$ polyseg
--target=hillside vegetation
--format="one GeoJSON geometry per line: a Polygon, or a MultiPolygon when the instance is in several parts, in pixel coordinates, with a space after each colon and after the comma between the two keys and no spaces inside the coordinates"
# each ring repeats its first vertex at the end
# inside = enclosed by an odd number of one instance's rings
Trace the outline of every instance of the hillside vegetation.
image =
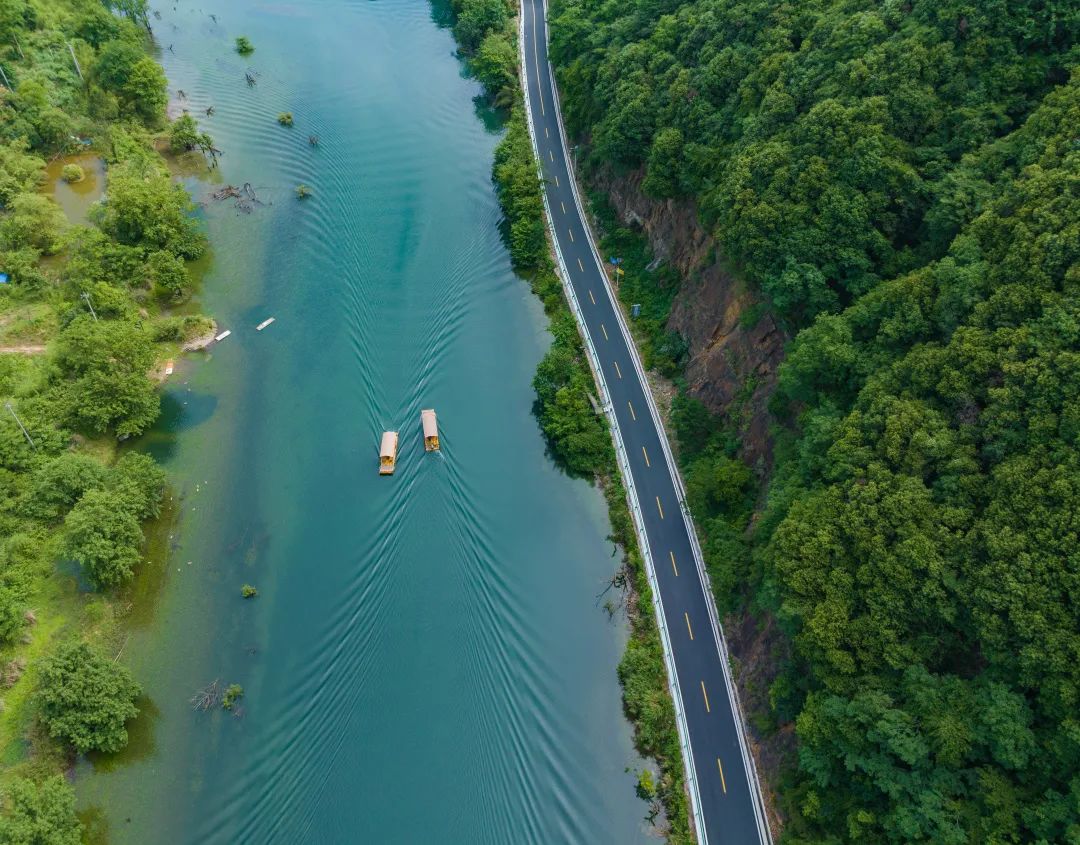
{"type": "Polygon", "coordinates": [[[693,200],[725,255],[794,334],[773,403],[777,439],[775,467],[750,521],[750,477],[733,466],[738,432],[683,398],[675,427],[691,446],[684,454],[692,503],[724,604],[772,616],[789,642],[786,663],[770,691],[770,731],[793,724],[798,746],[779,787],[788,843],[1063,843],[1080,841],[1080,288],[1080,10],[1074,4],[918,2],[599,2],[558,0],[552,11],[553,52],[571,130],[589,140],[591,167],[644,170],[649,194],[693,200]]]}
{"type": "MultiPolygon", "coordinates": [[[[151,56],[145,1],[103,3],[98,0],[0,0],[0,63],[9,84],[0,87],[0,269],[10,277],[0,288],[0,690],[0,786],[3,790],[0,842],[77,842],[80,834],[70,787],[60,776],[79,752],[116,753],[128,742],[127,723],[139,713],[140,687],[122,663],[122,617],[132,598],[124,592],[146,559],[145,522],[161,514],[166,476],[149,456],[119,448],[119,442],[147,431],[159,414],[159,399],[152,373],[162,359],[176,355],[185,337],[208,329],[206,318],[169,316],[170,306],[191,292],[186,262],[201,255],[207,247],[186,191],[174,182],[154,146],[155,134],[165,129],[166,78],[151,56]],[[88,224],[69,220],[45,190],[45,161],[76,151],[100,156],[107,164],[107,193],[90,211],[88,224]]],[[[82,167],[67,166],[64,180],[84,179],[82,167]]]]}

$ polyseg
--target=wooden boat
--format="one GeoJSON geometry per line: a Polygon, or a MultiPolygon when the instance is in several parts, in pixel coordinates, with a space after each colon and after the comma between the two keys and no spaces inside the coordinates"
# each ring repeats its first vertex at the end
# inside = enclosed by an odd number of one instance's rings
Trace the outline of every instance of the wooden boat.
{"type": "Polygon", "coordinates": [[[439,437],[437,427],[436,415],[433,409],[421,410],[421,418],[424,440],[425,451],[440,451],[440,446],[439,437]]]}
{"type": "Polygon", "coordinates": [[[385,431],[382,436],[380,452],[380,462],[379,471],[380,475],[392,475],[395,469],[397,448],[398,446],[398,433],[391,431],[385,431]]]}

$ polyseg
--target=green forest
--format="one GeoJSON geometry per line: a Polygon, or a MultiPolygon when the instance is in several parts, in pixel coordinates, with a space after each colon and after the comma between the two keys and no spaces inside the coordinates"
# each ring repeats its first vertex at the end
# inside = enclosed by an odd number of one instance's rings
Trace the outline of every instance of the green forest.
{"type": "Polygon", "coordinates": [[[0,790],[3,794],[0,843],[73,843],[82,840],[71,788],[62,776],[77,753],[115,753],[128,743],[128,723],[139,715],[141,688],[121,661],[123,626],[139,572],[148,567],[151,531],[166,502],[165,474],[149,456],[124,447],[122,441],[147,431],[159,414],[158,380],[163,361],[178,354],[182,343],[213,328],[210,320],[197,315],[172,313],[193,289],[188,264],[207,248],[187,192],[175,182],[159,150],[184,152],[210,142],[187,118],[170,127],[166,119],[166,78],[153,57],[146,0],[0,0],[0,271],[7,276],[0,288],[0,532],[0,790]],[[54,182],[80,183],[99,165],[109,189],[80,220],[52,200],[54,182]],[[62,175],[47,175],[47,163],[62,175]]]}
{"type": "MultiPolygon", "coordinates": [[[[780,673],[769,691],[770,713],[751,716],[765,735],[794,730],[795,748],[775,783],[785,843],[1080,843],[1080,104],[1080,8],[1075,3],[821,0],[769,3],[758,0],[552,0],[552,51],[569,131],[581,141],[588,169],[644,173],[644,192],[694,203],[729,267],[754,290],[791,336],[771,406],[775,447],[772,473],[758,479],[740,462],[737,419],[713,417],[685,395],[673,416],[692,505],[723,608],[773,620],[785,638],[780,673]]],[[[643,273],[632,283],[655,289],[649,302],[670,302],[667,280],[643,273]]],[[[678,354],[659,357],[678,379],[678,354]]]]}

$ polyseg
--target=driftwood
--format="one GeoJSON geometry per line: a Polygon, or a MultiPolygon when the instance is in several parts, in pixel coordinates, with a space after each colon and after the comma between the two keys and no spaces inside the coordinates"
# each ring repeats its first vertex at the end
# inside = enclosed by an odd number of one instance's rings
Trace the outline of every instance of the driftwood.
{"type": "Polygon", "coordinates": [[[253,186],[246,182],[240,188],[233,185],[228,185],[212,193],[211,198],[218,201],[229,199],[235,199],[234,206],[243,213],[251,213],[256,205],[265,205],[257,196],[253,186]]]}
{"type": "Polygon", "coordinates": [[[308,140],[311,147],[317,147],[319,143],[319,135],[310,135],[308,140]]]}
{"type": "Polygon", "coordinates": [[[197,691],[190,700],[194,710],[203,711],[207,711],[214,707],[220,702],[221,698],[220,681],[216,678],[212,683],[197,691]]]}
{"type": "Polygon", "coordinates": [[[245,73],[245,78],[247,83],[249,87],[254,87],[257,81],[256,76],[251,71],[245,73]]]}

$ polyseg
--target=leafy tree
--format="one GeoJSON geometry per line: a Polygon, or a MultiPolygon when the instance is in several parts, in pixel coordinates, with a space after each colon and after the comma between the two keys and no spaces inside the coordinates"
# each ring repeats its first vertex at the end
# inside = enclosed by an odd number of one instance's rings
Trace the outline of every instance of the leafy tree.
{"type": "Polygon", "coordinates": [[[489,93],[497,98],[500,104],[507,105],[511,102],[517,79],[517,56],[514,42],[503,32],[495,31],[486,35],[469,63],[477,78],[489,93]]]}
{"type": "Polygon", "coordinates": [[[159,516],[162,497],[165,489],[166,477],[164,470],[148,455],[135,452],[128,452],[119,459],[112,469],[108,488],[119,495],[124,503],[124,510],[141,520],[159,516]]]}
{"type": "Polygon", "coordinates": [[[89,578],[97,587],[112,587],[120,585],[131,578],[137,565],[141,563],[140,549],[144,538],[136,516],[127,509],[127,502],[121,493],[101,490],[92,490],[84,495],[64,519],[63,552],[81,565],[89,578]]]}
{"type": "Polygon", "coordinates": [[[147,376],[155,358],[150,334],[136,324],[125,320],[96,320],[84,313],[76,319],[58,336],[54,356],[62,380],[57,384],[57,394],[65,406],[72,424],[100,433],[114,429],[119,436],[143,433],[153,422],[159,413],[159,398],[147,376]]]}
{"type": "Polygon", "coordinates": [[[108,473],[105,467],[97,460],[89,456],[75,452],[64,452],[39,466],[32,475],[30,487],[21,506],[22,511],[33,518],[43,521],[50,522],[58,520],[89,490],[103,488],[108,473]]]}
{"type": "Polygon", "coordinates": [[[4,793],[5,812],[0,818],[0,845],[79,845],[82,840],[82,826],[76,815],[74,791],[62,776],[54,775],[37,784],[24,778],[15,778],[9,784],[4,793]]]}
{"type": "Polygon", "coordinates": [[[509,18],[509,10],[505,0],[459,0],[454,4],[457,18],[454,28],[455,37],[464,50],[470,53],[478,49],[487,34],[493,31],[504,27],[509,18]]]}
{"type": "Polygon", "coordinates": [[[27,145],[25,138],[0,145],[0,204],[6,209],[18,194],[34,191],[44,177],[44,162],[38,157],[27,153],[27,145]]]}
{"type": "Polygon", "coordinates": [[[147,125],[156,126],[162,121],[167,103],[167,81],[160,66],[143,51],[138,44],[125,40],[117,40],[107,43],[102,49],[95,64],[93,75],[96,82],[117,97],[123,110],[127,113],[141,118],[147,125]]]}
{"type": "Polygon", "coordinates": [[[108,198],[95,211],[95,221],[104,232],[123,245],[138,246],[148,250],[166,250],[180,257],[189,259],[196,258],[205,250],[205,239],[192,216],[194,207],[188,195],[182,186],[172,183],[166,174],[159,172],[144,173],[135,168],[117,168],[110,175],[108,198]]]}
{"type": "Polygon", "coordinates": [[[8,211],[0,221],[0,243],[6,249],[17,249],[29,246],[47,254],[51,254],[56,251],[60,234],[66,223],[63,212],[49,197],[35,193],[20,193],[13,198],[8,205],[8,211]]]}
{"type": "Polygon", "coordinates": [[[147,273],[154,290],[160,295],[174,299],[182,298],[190,281],[186,267],[182,259],[165,250],[159,250],[152,253],[147,262],[147,273]]]}
{"type": "Polygon", "coordinates": [[[122,749],[128,741],[126,723],[140,713],[134,702],[142,692],[126,667],[114,661],[84,641],[77,641],[64,646],[41,663],[38,697],[39,711],[42,720],[52,737],[69,745],[80,754],[91,750],[114,753],[122,749]]]}

